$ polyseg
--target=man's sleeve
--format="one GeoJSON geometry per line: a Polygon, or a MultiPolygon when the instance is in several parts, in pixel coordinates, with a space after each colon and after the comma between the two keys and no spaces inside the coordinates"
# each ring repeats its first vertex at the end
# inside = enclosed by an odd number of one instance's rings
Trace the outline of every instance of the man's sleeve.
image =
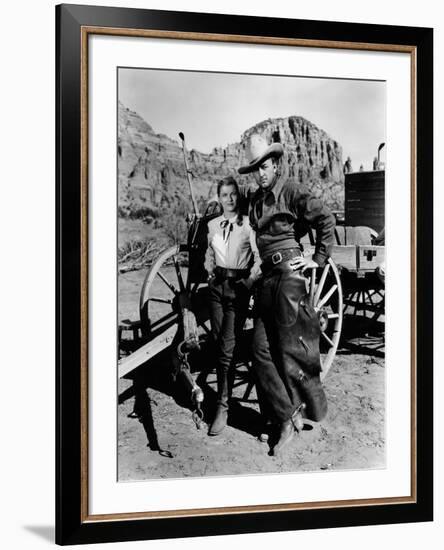
{"type": "Polygon", "coordinates": [[[319,266],[323,267],[326,261],[331,254],[332,247],[334,243],[334,239],[335,217],[320,198],[317,198],[304,188],[297,190],[294,198],[296,207],[297,216],[304,219],[306,223],[315,229],[316,235],[315,251],[313,255],[313,259],[319,266]]]}
{"type": "Polygon", "coordinates": [[[213,274],[216,264],[215,257],[215,253],[213,248],[211,244],[213,236],[213,233],[211,229],[211,223],[208,226],[208,243],[205,255],[204,267],[209,275],[213,274]]]}
{"type": "Polygon", "coordinates": [[[241,214],[244,215],[248,215],[249,213],[249,208],[251,200],[252,194],[252,193],[249,187],[250,186],[239,186],[239,209],[241,214]]]}
{"type": "Polygon", "coordinates": [[[254,262],[250,272],[250,274],[246,281],[248,288],[251,288],[254,283],[261,277],[262,273],[260,266],[261,264],[261,260],[257,246],[256,239],[256,234],[254,230],[249,225],[250,239],[250,244],[253,255],[254,262]]]}

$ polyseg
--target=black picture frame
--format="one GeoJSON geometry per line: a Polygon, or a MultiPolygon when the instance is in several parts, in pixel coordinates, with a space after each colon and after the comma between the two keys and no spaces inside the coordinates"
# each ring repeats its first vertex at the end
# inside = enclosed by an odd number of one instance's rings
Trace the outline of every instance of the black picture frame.
{"type": "Polygon", "coordinates": [[[75,5],[58,5],[56,9],[56,251],[57,258],[56,319],[56,542],[61,545],[245,533],[428,521],[433,520],[433,289],[432,261],[433,248],[433,29],[425,28],[205,14],[75,5]],[[414,49],[416,68],[416,177],[416,262],[415,270],[416,286],[413,290],[416,300],[416,395],[411,396],[416,405],[415,412],[416,432],[414,453],[416,460],[415,499],[406,503],[394,501],[376,506],[367,503],[352,507],[333,502],[330,507],[273,511],[207,514],[110,520],[88,517],[82,484],[86,475],[85,453],[80,443],[85,434],[85,405],[81,399],[87,383],[79,368],[87,350],[81,321],[88,313],[84,298],[85,270],[81,260],[87,249],[87,224],[82,217],[87,199],[86,190],[81,187],[83,165],[82,118],[82,31],[85,27],[150,30],[273,38],[374,45],[402,45],[414,49]]]}

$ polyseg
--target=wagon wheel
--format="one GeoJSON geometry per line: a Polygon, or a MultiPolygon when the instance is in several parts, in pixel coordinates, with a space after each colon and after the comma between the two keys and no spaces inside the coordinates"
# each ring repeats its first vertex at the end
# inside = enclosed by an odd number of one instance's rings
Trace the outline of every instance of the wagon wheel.
{"type": "Polygon", "coordinates": [[[353,288],[345,295],[344,304],[344,315],[347,314],[355,316],[361,312],[363,318],[368,320],[371,322],[377,322],[380,317],[384,317],[385,313],[385,290],[383,286],[373,288],[363,285],[357,288],[353,288]]]}
{"type": "MultiPolygon", "coordinates": [[[[189,255],[187,245],[182,244],[169,248],[162,253],[148,271],[142,286],[139,303],[139,308],[142,332],[144,338],[152,338],[162,333],[172,326],[178,324],[179,296],[183,293],[188,293],[193,303],[193,311],[196,305],[204,307],[205,300],[201,296],[206,286],[202,281],[194,281],[189,275],[189,255]]],[[[209,317],[200,311],[195,312],[199,326],[206,332],[210,332],[206,322],[209,317]]]]}
{"type": "Polygon", "coordinates": [[[309,285],[309,294],[310,302],[318,314],[321,331],[321,364],[322,368],[321,379],[325,378],[332,364],[337,350],[341,335],[343,316],[343,298],[341,282],[338,270],[331,257],[327,262],[323,270],[312,269],[309,285]]]}

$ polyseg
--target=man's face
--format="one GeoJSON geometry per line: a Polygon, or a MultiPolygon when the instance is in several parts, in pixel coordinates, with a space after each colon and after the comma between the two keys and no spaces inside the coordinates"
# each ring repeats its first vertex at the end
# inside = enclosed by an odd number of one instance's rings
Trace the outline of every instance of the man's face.
{"type": "Polygon", "coordinates": [[[253,173],[256,183],[264,190],[269,188],[273,185],[277,169],[276,165],[270,157],[262,163],[257,170],[253,173]]]}

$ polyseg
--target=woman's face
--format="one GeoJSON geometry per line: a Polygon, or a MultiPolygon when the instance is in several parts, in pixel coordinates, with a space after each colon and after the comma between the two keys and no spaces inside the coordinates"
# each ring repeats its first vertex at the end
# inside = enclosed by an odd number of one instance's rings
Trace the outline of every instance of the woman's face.
{"type": "Polygon", "coordinates": [[[223,209],[224,215],[231,215],[237,212],[238,200],[238,196],[237,191],[235,186],[230,184],[224,185],[220,188],[219,196],[219,200],[221,204],[223,209]]]}

